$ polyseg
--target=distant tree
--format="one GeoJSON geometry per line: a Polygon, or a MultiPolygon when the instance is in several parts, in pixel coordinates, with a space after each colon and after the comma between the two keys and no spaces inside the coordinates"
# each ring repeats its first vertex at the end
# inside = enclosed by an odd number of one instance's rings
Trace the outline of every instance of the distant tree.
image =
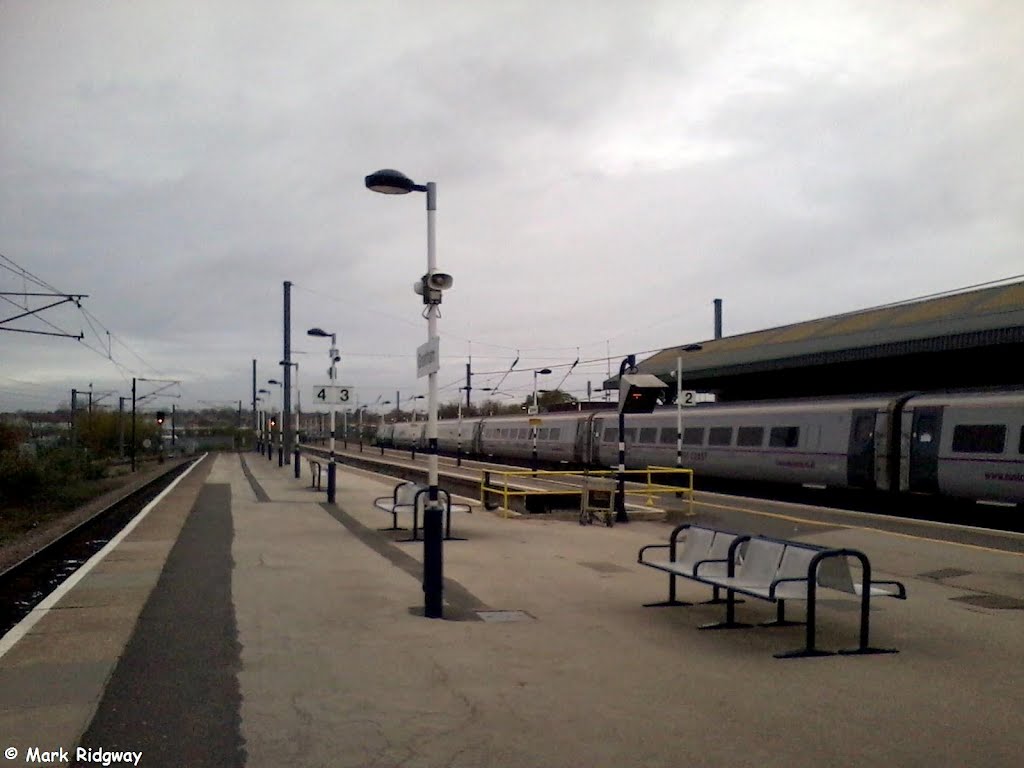
{"type": "MultiPolygon", "coordinates": [[[[568,403],[576,403],[577,399],[572,395],[559,389],[539,392],[537,397],[538,405],[541,411],[550,406],[568,403]]],[[[533,396],[531,392],[526,398],[522,407],[529,407],[533,401],[533,396]]]]}

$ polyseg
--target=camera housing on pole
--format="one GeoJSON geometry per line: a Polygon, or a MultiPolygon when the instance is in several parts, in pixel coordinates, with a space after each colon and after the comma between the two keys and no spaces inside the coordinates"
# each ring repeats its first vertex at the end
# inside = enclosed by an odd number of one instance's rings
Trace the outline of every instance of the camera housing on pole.
{"type": "Polygon", "coordinates": [[[635,413],[652,413],[659,398],[662,398],[668,385],[656,376],[645,374],[626,374],[621,377],[619,388],[619,412],[624,414],[635,413]]]}
{"type": "Polygon", "coordinates": [[[667,385],[658,377],[647,374],[626,373],[627,369],[635,371],[635,355],[630,355],[620,363],[618,423],[618,459],[617,486],[615,502],[616,513],[614,522],[625,523],[629,521],[625,508],[625,414],[630,413],[652,413],[659,397],[663,397],[667,385]]]}

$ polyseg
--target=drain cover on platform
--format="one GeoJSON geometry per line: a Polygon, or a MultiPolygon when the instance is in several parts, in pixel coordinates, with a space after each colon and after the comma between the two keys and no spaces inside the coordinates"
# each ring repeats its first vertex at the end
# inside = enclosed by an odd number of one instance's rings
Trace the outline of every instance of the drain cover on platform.
{"type": "Polygon", "coordinates": [[[524,611],[518,610],[487,610],[485,611],[475,611],[482,621],[491,623],[508,622],[529,621],[535,618],[524,611]]]}

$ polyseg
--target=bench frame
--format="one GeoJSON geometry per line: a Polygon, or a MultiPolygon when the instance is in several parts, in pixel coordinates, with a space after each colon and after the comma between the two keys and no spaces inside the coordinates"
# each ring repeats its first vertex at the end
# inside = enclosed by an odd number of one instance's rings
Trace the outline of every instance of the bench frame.
{"type": "Polygon", "coordinates": [[[819,582],[821,578],[820,565],[828,559],[838,559],[843,565],[854,593],[861,598],[859,643],[856,648],[839,650],[839,654],[868,654],[897,653],[895,649],[871,647],[869,641],[870,615],[870,599],[872,594],[906,600],[906,590],[902,583],[895,581],[872,581],[870,561],[862,551],[845,548],[835,549],[794,541],[763,536],[741,535],[704,526],[683,524],[674,528],[668,545],[647,545],[638,552],[638,563],[669,573],[669,600],[655,605],[690,605],[676,599],[676,577],[681,576],[715,588],[715,601],[726,603],[726,616],[723,622],[701,626],[700,629],[724,629],[750,627],[735,620],[736,593],[778,604],[776,619],[761,626],[787,626],[798,624],[806,624],[805,645],[802,649],[776,654],[775,658],[792,658],[833,655],[816,647],[817,594],[819,587],[846,592],[837,582],[819,582]],[[783,546],[775,577],[766,582],[746,585],[737,585],[713,576],[700,574],[701,567],[711,563],[726,565],[726,580],[735,578],[740,560],[740,549],[753,541],[775,543],[783,546]],[[695,527],[734,537],[725,559],[697,560],[690,571],[673,566],[679,560],[678,539],[682,532],[695,527]],[[805,576],[776,578],[787,547],[813,551],[805,576]],[[805,622],[788,621],[785,617],[785,603],[787,599],[806,599],[807,613],[805,622]],[[807,586],[806,598],[781,598],[776,595],[780,585],[800,581],[807,586]],[[670,555],[669,563],[652,562],[644,559],[645,551],[668,547],[670,555]],[[862,571],[860,584],[853,581],[847,558],[858,559],[862,571]],[[725,601],[719,600],[719,590],[725,588],[727,595],[725,601]],[[881,587],[893,587],[891,591],[881,587]]]}
{"type": "MultiPolygon", "coordinates": [[[[402,542],[419,541],[419,510],[421,503],[421,497],[425,497],[429,492],[429,488],[414,482],[403,482],[396,485],[390,497],[379,497],[374,500],[374,506],[392,515],[392,526],[388,528],[378,529],[384,531],[407,530],[397,525],[397,516],[399,511],[411,510],[413,515],[413,523],[412,534],[410,538],[396,540],[402,542]],[[409,485],[416,489],[411,502],[398,500],[401,489],[409,489],[409,485]]],[[[451,532],[451,515],[453,507],[471,514],[473,509],[467,504],[452,504],[450,492],[444,489],[438,489],[439,500],[444,495],[444,506],[446,513],[444,540],[454,541],[467,540],[463,537],[453,536],[451,532]]]]}

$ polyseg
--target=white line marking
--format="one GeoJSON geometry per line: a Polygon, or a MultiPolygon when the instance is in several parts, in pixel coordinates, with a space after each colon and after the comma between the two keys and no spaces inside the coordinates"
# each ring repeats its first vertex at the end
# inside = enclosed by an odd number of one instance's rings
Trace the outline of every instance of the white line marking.
{"type": "Polygon", "coordinates": [[[9,630],[0,640],[0,659],[19,641],[23,638],[40,619],[69,591],[80,581],[116,547],[180,481],[190,473],[208,454],[203,454],[193,465],[178,477],[143,509],[112,539],[42,601],[20,622],[9,630]]]}

